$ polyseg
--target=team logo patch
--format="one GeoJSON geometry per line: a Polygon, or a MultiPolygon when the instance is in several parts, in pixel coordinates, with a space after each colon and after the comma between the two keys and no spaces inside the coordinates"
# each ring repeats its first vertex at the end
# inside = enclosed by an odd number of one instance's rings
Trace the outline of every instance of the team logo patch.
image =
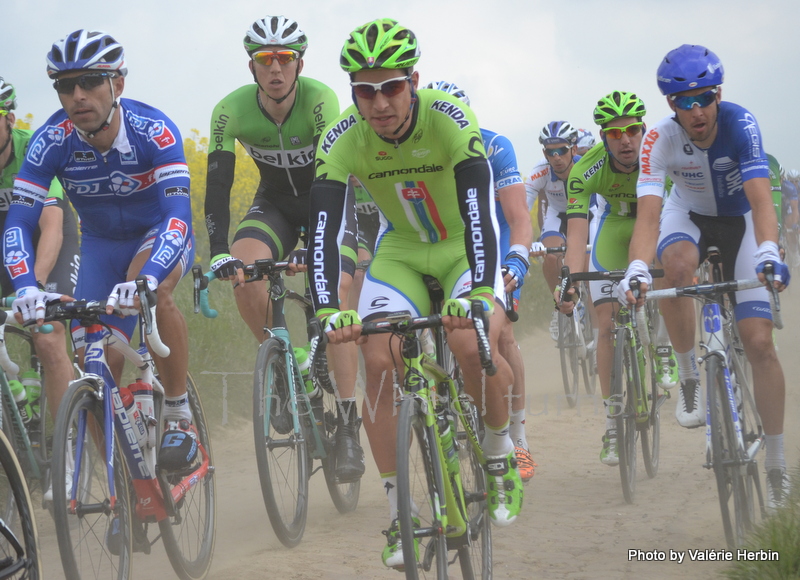
{"type": "Polygon", "coordinates": [[[178,196],[189,197],[189,190],[187,187],[179,186],[174,187],[169,187],[164,190],[166,197],[178,196]]]}
{"type": "Polygon", "coordinates": [[[75,151],[73,154],[73,158],[75,162],[82,163],[88,163],[96,161],[96,157],[94,151],[75,151]]]}
{"type": "Polygon", "coordinates": [[[6,231],[4,237],[4,261],[12,279],[15,279],[30,272],[27,261],[30,255],[25,248],[20,227],[13,227],[6,231]]]}
{"type": "Polygon", "coordinates": [[[176,257],[183,248],[188,230],[188,225],[183,221],[173,217],[169,222],[167,230],[160,235],[160,244],[158,249],[154,254],[152,260],[166,268],[176,257]]]}

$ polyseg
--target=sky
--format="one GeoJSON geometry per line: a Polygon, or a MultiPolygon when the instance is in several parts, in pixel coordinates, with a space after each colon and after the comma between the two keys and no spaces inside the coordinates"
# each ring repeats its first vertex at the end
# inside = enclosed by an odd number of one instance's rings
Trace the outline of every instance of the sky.
{"type": "Polygon", "coordinates": [[[705,45],[717,54],[725,67],[723,98],[750,109],[759,122],[766,148],[787,168],[800,168],[800,38],[800,1],[787,0],[563,0],[547,2],[539,0],[383,0],[299,0],[277,3],[249,0],[142,0],[79,4],[62,0],[3,0],[3,54],[0,58],[0,75],[18,89],[18,116],[34,115],[34,127],[42,124],[60,105],[46,73],[45,57],[53,42],[82,27],[110,32],[125,48],[128,71],[124,96],[149,103],[169,115],[186,138],[195,130],[208,137],[211,112],[216,103],[239,86],[252,82],[241,40],[253,21],[275,13],[296,19],[310,39],[303,74],[327,84],[337,93],[342,110],[351,103],[347,75],[338,66],[339,51],[351,30],[375,18],[391,17],[416,32],[422,55],[417,67],[422,85],[439,80],[454,82],[466,91],[482,127],[508,136],[515,148],[521,173],[526,174],[542,156],[537,134],[548,121],[563,119],[597,134],[591,115],[597,100],[615,89],[636,92],[646,104],[651,125],[670,113],[666,102],[656,86],[656,69],[666,53],[684,43],[705,45]]]}

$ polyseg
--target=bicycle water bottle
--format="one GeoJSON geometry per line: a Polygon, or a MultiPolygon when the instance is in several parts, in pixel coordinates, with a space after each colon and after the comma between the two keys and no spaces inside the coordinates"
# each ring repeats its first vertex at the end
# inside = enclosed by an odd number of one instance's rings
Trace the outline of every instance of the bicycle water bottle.
{"type": "Polygon", "coordinates": [[[22,420],[25,425],[29,424],[33,416],[32,410],[28,400],[24,385],[18,380],[10,380],[9,385],[13,397],[17,405],[22,420]]]}
{"type": "Polygon", "coordinates": [[[147,441],[147,430],[139,410],[135,404],[133,396],[129,388],[123,387],[119,389],[120,396],[124,410],[130,423],[140,447],[144,448],[147,441]]]}
{"type": "Polygon", "coordinates": [[[308,344],[303,347],[294,347],[294,355],[300,369],[301,375],[305,385],[306,392],[310,398],[316,398],[321,394],[318,388],[314,385],[313,381],[309,378],[311,361],[309,358],[310,344],[308,344]]]}
{"type": "Polygon", "coordinates": [[[31,409],[35,418],[40,415],[40,400],[42,388],[41,376],[36,370],[32,369],[24,370],[20,375],[20,381],[25,387],[26,392],[31,409]]]}
{"type": "Polygon", "coordinates": [[[444,457],[448,472],[454,474],[459,473],[459,460],[453,437],[453,430],[451,426],[452,421],[450,415],[446,414],[445,416],[440,416],[437,421],[438,424],[444,457]]]}
{"type": "Polygon", "coordinates": [[[140,379],[138,379],[128,386],[147,432],[147,444],[150,449],[156,446],[156,422],[154,414],[154,408],[153,389],[151,384],[144,382],[140,379]]]}

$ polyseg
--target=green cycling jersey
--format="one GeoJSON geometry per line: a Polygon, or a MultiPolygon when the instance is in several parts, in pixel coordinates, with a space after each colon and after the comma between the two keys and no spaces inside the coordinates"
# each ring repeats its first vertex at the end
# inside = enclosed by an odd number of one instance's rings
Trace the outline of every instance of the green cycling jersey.
{"type": "Polygon", "coordinates": [[[609,155],[601,141],[588,151],[571,169],[567,184],[567,217],[587,217],[592,193],[603,197],[607,203],[605,214],[610,215],[635,218],[637,197],[636,186],[638,170],[628,174],[615,171],[609,155]]]}
{"type": "MultiPolygon", "coordinates": [[[[12,152],[7,166],[0,169],[0,211],[3,222],[8,211],[12,196],[14,180],[25,157],[25,153],[32,135],[33,131],[21,129],[12,129],[12,152]]],[[[49,189],[48,197],[59,199],[63,199],[63,189],[59,181],[54,178],[49,189]]]]}

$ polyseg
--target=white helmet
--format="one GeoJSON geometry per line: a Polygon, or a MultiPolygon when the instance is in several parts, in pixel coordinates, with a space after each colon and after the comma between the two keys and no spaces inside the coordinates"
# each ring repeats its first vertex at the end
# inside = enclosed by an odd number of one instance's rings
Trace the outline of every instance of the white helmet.
{"type": "Polygon", "coordinates": [[[789,179],[793,181],[797,181],[800,177],[800,173],[797,169],[792,169],[788,171],[788,175],[789,179]]]}
{"type": "Polygon", "coordinates": [[[575,145],[578,137],[578,131],[569,123],[565,121],[553,121],[544,126],[540,133],[539,142],[543,145],[564,143],[570,146],[575,145]]]}
{"type": "Polygon", "coordinates": [[[0,110],[13,111],[16,107],[16,95],[14,86],[7,82],[0,76],[0,110]]]}
{"type": "Polygon", "coordinates": [[[577,148],[586,148],[587,150],[593,147],[596,143],[595,139],[592,133],[584,129],[578,129],[578,133],[577,148]]]}
{"type": "Polygon", "coordinates": [[[249,55],[251,55],[265,46],[284,46],[298,52],[303,56],[308,46],[308,39],[295,20],[289,19],[283,16],[267,16],[254,22],[247,32],[243,40],[244,46],[249,55]]]}
{"type": "Polygon", "coordinates": [[[445,81],[440,81],[436,82],[431,82],[424,88],[429,89],[434,89],[443,91],[456,97],[469,106],[470,104],[470,100],[463,89],[461,89],[453,83],[445,81]]]}
{"type": "Polygon", "coordinates": [[[52,78],[58,77],[63,72],[74,70],[93,70],[115,72],[123,76],[128,73],[125,67],[123,47],[110,35],[101,31],[83,29],[74,32],[65,38],[55,42],[47,56],[47,73],[52,78]]]}

